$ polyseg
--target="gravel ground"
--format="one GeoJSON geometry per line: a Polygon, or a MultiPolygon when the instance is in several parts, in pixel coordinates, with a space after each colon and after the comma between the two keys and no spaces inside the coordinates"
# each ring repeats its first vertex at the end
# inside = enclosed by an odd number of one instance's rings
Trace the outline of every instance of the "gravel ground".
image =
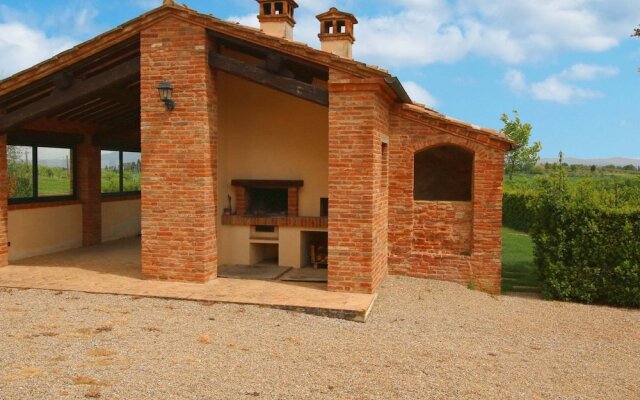
{"type": "Polygon", "coordinates": [[[363,324],[259,307],[200,303],[65,292],[0,289],[0,399],[100,398],[105,399],[236,399],[249,398],[300,399],[305,398],[348,399],[456,398],[577,399],[587,398],[640,399],[640,311],[508,297],[493,297],[455,284],[389,276],[384,283],[368,323],[363,324]]]}

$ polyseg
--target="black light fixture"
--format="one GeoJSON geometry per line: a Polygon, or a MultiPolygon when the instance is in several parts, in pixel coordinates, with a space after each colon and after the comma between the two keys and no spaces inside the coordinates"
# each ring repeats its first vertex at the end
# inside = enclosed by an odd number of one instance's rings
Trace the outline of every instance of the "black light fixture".
{"type": "Polygon", "coordinates": [[[164,80],[158,84],[157,88],[159,93],[160,98],[164,103],[166,107],[169,111],[174,111],[175,104],[172,98],[173,87],[168,81],[164,80]]]}

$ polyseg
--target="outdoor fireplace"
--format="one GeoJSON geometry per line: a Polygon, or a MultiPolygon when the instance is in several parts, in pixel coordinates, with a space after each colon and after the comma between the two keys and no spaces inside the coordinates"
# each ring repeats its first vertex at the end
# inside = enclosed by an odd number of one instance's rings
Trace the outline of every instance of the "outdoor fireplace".
{"type": "Polygon", "coordinates": [[[236,214],[242,216],[265,217],[297,217],[299,212],[298,207],[299,188],[303,186],[303,181],[297,180],[233,180],[231,185],[235,187],[236,201],[236,214]]]}
{"type": "Polygon", "coordinates": [[[268,188],[252,187],[246,189],[248,197],[248,205],[246,215],[255,216],[267,216],[272,217],[283,216],[287,216],[288,210],[288,188],[268,188]]]}

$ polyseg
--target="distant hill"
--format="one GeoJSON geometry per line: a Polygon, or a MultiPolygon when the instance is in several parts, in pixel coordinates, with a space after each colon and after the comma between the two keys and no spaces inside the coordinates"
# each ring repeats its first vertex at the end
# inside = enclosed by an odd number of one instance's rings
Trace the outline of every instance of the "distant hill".
{"type": "MultiPolygon", "coordinates": [[[[640,166],[640,158],[626,158],[622,157],[602,158],[584,159],[571,157],[567,157],[563,159],[567,164],[572,165],[572,164],[579,165],[585,165],[592,166],[590,165],[603,166],[609,165],[620,166],[625,166],[630,164],[636,166],[640,166]]],[[[540,164],[557,162],[559,160],[556,158],[541,158],[540,164]]]]}

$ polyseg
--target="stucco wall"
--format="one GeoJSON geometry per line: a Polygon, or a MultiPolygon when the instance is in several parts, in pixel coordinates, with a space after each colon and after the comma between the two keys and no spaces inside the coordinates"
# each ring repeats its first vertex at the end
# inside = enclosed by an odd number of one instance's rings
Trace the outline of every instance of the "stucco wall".
{"type": "Polygon", "coordinates": [[[9,250],[9,260],[13,261],[34,256],[46,254],[82,246],[82,204],[61,206],[12,210],[8,212],[8,233],[10,245],[9,250]]]}
{"type": "Polygon", "coordinates": [[[280,266],[299,268],[308,265],[308,261],[304,259],[307,249],[305,249],[301,239],[305,232],[327,232],[323,229],[311,230],[309,228],[287,227],[277,227],[277,240],[269,240],[251,239],[251,226],[235,226],[223,226],[223,245],[219,247],[219,253],[224,256],[224,261],[221,261],[222,265],[248,265],[252,263],[252,253],[255,258],[255,252],[252,251],[252,243],[259,244],[278,244],[278,260],[280,266]]]}
{"type": "Polygon", "coordinates": [[[102,241],[104,242],[123,238],[136,236],[140,234],[141,230],[141,204],[140,199],[132,199],[130,200],[102,202],[102,241]]]}
{"type": "MultiPolygon", "coordinates": [[[[219,264],[246,264],[249,260],[249,227],[225,226],[221,223],[221,216],[224,208],[228,207],[228,195],[234,196],[231,179],[289,180],[303,180],[304,184],[299,193],[299,216],[320,216],[320,198],[328,196],[328,112],[326,108],[218,71],[217,77],[219,105],[218,164],[218,192],[219,264]]],[[[288,265],[300,257],[299,237],[293,244],[281,239],[280,260],[288,265]]],[[[291,235],[282,228],[281,235],[291,235]]],[[[235,211],[235,198],[232,202],[235,211]]]]}

